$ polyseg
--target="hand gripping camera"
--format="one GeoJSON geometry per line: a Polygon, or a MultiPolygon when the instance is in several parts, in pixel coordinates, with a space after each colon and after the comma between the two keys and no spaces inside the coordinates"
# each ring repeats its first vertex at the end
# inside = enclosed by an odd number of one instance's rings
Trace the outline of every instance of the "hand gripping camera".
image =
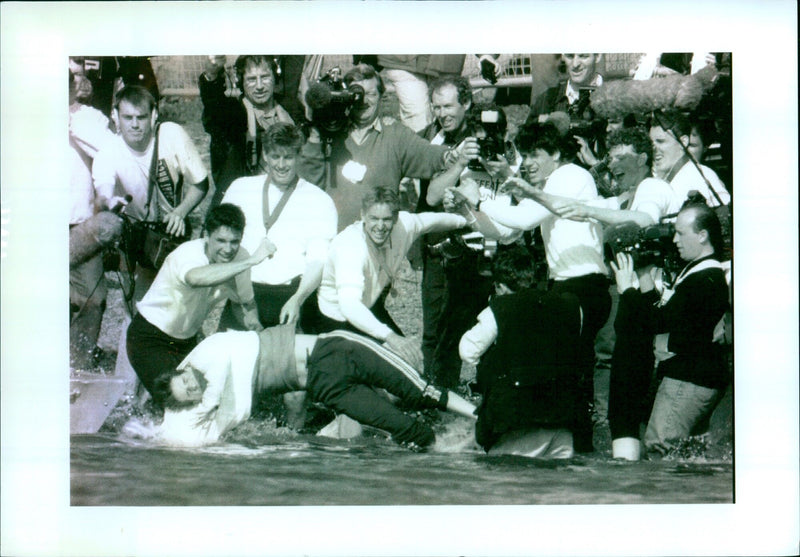
{"type": "MultiPolygon", "coordinates": [[[[477,137],[477,142],[479,146],[479,154],[481,158],[487,161],[495,161],[498,154],[499,155],[505,156],[505,144],[504,140],[506,128],[505,120],[501,118],[499,110],[482,110],[480,113],[480,118],[479,122],[475,122],[475,127],[479,127],[483,129],[485,133],[485,137],[477,137]]],[[[484,169],[479,159],[474,159],[469,162],[469,169],[479,171],[484,169]]]]}
{"type": "Polygon", "coordinates": [[[323,138],[330,138],[347,128],[349,112],[352,108],[363,103],[365,91],[362,87],[355,84],[348,86],[344,83],[340,67],[336,67],[331,69],[315,83],[310,86],[305,97],[307,104],[312,111],[312,123],[319,131],[323,138]]]}

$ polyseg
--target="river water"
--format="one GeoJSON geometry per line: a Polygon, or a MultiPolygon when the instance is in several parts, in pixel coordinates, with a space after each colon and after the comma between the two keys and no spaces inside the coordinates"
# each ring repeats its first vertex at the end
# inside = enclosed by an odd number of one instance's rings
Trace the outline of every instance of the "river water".
{"type": "Polygon", "coordinates": [[[517,457],[489,457],[472,445],[472,426],[466,419],[456,418],[438,428],[436,445],[429,452],[417,453],[402,448],[379,436],[368,436],[350,440],[336,440],[310,435],[295,434],[268,421],[251,422],[230,433],[222,443],[202,448],[167,447],[147,438],[146,427],[126,427],[119,433],[71,436],[71,504],[77,506],[196,506],[377,505],[422,505],[680,503],[733,503],[733,467],[729,459],[711,460],[706,457],[672,460],[629,462],[615,461],[602,452],[558,462],[517,457]]]}

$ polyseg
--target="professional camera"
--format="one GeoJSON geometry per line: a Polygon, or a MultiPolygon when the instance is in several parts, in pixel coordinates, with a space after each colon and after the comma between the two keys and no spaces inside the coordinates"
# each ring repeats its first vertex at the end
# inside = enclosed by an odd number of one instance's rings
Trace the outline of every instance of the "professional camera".
{"type": "Polygon", "coordinates": [[[311,85],[305,95],[306,103],[312,111],[312,123],[319,131],[323,138],[330,138],[347,128],[349,111],[363,102],[365,92],[361,86],[355,84],[348,86],[344,83],[341,70],[338,66],[331,69],[315,83],[311,85]]]}
{"type": "MultiPolygon", "coordinates": [[[[495,161],[498,155],[505,156],[505,142],[506,122],[505,117],[501,110],[480,110],[480,119],[473,122],[473,134],[474,128],[479,127],[485,131],[485,136],[476,138],[479,146],[479,154],[481,158],[487,161],[495,161]]],[[[472,170],[484,170],[480,160],[475,159],[470,161],[468,166],[472,170]]]]}
{"type": "Polygon", "coordinates": [[[673,240],[675,233],[674,225],[670,223],[661,223],[642,228],[634,223],[625,223],[608,227],[604,232],[606,255],[608,259],[614,261],[618,253],[625,253],[631,255],[636,269],[651,265],[655,265],[671,272],[679,270],[682,266],[682,262],[673,240]]]}
{"type": "MultiPolygon", "coordinates": [[[[591,97],[596,87],[583,87],[579,89],[579,99],[569,107],[568,112],[570,119],[570,132],[575,136],[579,136],[584,138],[591,143],[596,143],[604,140],[605,136],[606,122],[597,116],[591,105],[591,97]]],[[[598,146],[603,150],[603,146],[598,146]]]]}

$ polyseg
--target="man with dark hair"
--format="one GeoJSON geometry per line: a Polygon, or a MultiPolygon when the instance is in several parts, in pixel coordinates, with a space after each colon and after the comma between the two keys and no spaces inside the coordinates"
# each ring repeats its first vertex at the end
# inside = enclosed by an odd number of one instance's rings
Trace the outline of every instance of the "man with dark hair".
{"type": "Polygon", "coordinates": [[[575,348],[579,341],[583,315],[576,296],[570,293],[548,293],[531,288],[535,277],[532,258],[525,248],[517,246],[498,252],[491,265],[496,294],[478,317],[478,323],[461,337],[459,349],[463,361],[478,368],[475,390],[483,395],[476,427],[476,440],[489,454],[513,454],[532,457],[568,458],[573,455],[573,437],[570,431],[580,399],[578,391],[579,373],[579,355],[575,348]]]}
{"type": "Polygon", "coordinates": [[[205,339],[174,369],[162,373],[156,382],[158,394],[169,404],[160,431],[162,439],[189,444],[213,443],[223,434],[249,418],[253,401],[263,396],[290,391],[306,390],[311,399],[364,424],[387,431],[396,442],[413,449],[425,448],[436,440],[430,425],[396,408],[378,389],[383,389],[398,397],[411,409],[431,409],[448,410],[474,419],[474,406],[459,396],[425,381],[414,369],[395,354],[372,340],[347,331],[337,331],[319,336],[295,334],[293,326],[279,326],[256,333],[235,331],[215,334],[205,339]],[[191,407],[181,412],[171,410],[191,407]]]}
{"type": "MultiPolygon", "coordinates": [[[[329,164],[321,164],[310,181],[319,184],[326,183],[325,189],[331,195],[337,208],[339,231],[359,218],[361,200],[366,187],[374,185],[388,186],[397,191],[402,178],[428,179],[459,157],[456,151],[442,145],[432,145],[407,127],[387,117],[379,118],[379,106],[384,90],[380,77],[370,65],[358,64],[345,74],[344,81],[348,88],[356,84],[364,89],[363,101],[353,106],[349,113],[350,127],[326,146],[325,158],[329,164]],[[326,168],[330,168],[330,175],[325,178],[326,168]]],[[[317,159],[324,159],[321,152],[317,159]]]]}
{"type": "Polygon", "coordinates": [[[318,294],[319,305],[325,330],[345,328],[368,335],[381,341],[418,369],[422,367],[422,357],[419,345],[412,339],[405,337],[383,306],[386,294],[405,259],[408,251],[416,239],[429,232],[453,230],[467,226],[467,220],[459,215],[443,213],[428,213],[412,214],[399,210],[399,200],[395,189],[387,187],[376,187],[368,189],[362,200],[362,220],[353,223],[335,237],[330,246],[318,294]]]}
{"type": "Polygon", "coordinates": [[[669,183],[674,193],[673,202],[667,213],[676,213],[682,204],[688,197],[690,191],[695,190],[701,194],[710,206],[726,205],[730,203],[731,197],[724,185],[714,171],[691,157],[688,150],[692,129],[692,123],[686,116],[678,111],[654,111],[650,126],[649,135],[653,145],[653,175],[669,183]]]}
{"type": "MultiPolygon", "coordinates": [[[[291,124],[280,122],[271,126],[264,134],[262,156],[265,172],[255,176],[239,178],[232,183],[222,201],[236,205],[244,211],[247,221],[242,239],[242,246],[253,251],[266,236],[275,249],[274,256],[255,266],[251,272],[260,322],[266,327],[289,322],[299,324],[304,333],[316,332],[318,312],[313,294],[320,284],[323,266],[330,242],[336,234],[337,218],[336,210],[330,197],[318,187],[297,176],[297,168],[304,139],[299,129],[291,124]]],[[[221,327],[240,329],[242,324],[235,322],[228,305],[221,319],[221,327]]]]}
{"type": "Polygon", "coordinates": [[[621,297],[616,327],[620,335],[642,339],[641,347],[632,354],[625,354],[625,367],[616,365],[612,368],[612,387],[609,414],[615,446],[615,455],[634,460],[639,458],[639,424],[644,417],[646,388],[655,355],[660,383],[644,438],[645,450],[664,454],[676,440],[689,436],[712,412],[730,378],[719,346],[714,343],[714,331],[729,306],[728,289],[719,256],[722,249],[721,225],[714,210],[707,206],[689,203],[679,212],[675,225],[674,241],[681,257],[687,264],[669,287],[663,287],[659,293],[653,280],[652,265],[636,269],[631,255],[618,253],[616,264],[612,263],[621,297]]]}
{"type": "Polygon", "coordinates": [[[227,298],[234,300],[244,313],[243,320],[249,330],[260,330],[250,279],[250,269],[274,252],[273,247],[265,237],[252,255],[239,247],[245,223],[244,215],[238,207],[228,204],[222,204],[208,212],[206,219],[204,237],[184,243],[168,255],[146,295],[137,305],[138,311],[127,330],[127,354],[132,366],[145,387],[152,395],[156,376],[166,367],[175,367],[197,343],[195,338],[210,311],[227,298]]]}
{"type": "Polygon", "coordinates": [[[215,189],[211,205],[220,203],[230,184],[237,178],[263,174],[261,135],[273,124],[278,122],[294,124],[293,118],[275,99],[274,95],[280,79],[278,75],[275,57],[264,55],[242,55],[237,58],[234,65],[239,87],[243,94],[240,98],[226,96],[225,56],[209,56],[205,71],[197,78],[203,107],[203,126],[211,137],[210,156],[215,189]]]}
{"type": "MultiPolygon", "coordinates": [[[[552,123],[538,124],[534,123],[522,129],[517,139],[517,146],[523,157],[521,172],[525,178],[511,177],[502,187],[521,199],[518,205],[511,206],[498,200],[488,200],[469,206],[473,213],[483,213],[496,223],[521,230],[530,230],[540,227],[549,269],[550,289],[555,293],[570,292],[578,296],[584,315],[581,340],[577,348],[581,362],[582,400],[574,427],[575,449],[580,452],[592,452],[591,401],[595,336],[607,319],[611,302],[608,292],[608,271],[604,261],[602,228],[599,223],[589,221],[581,222],[560,218],[544,205],[524,197],[537,191],[536,185],[543,185],[543,193],[585,200],[595,199],[598,195],[595,183],[589,172],[573,163],[578,145],[569,133],[564,137],[552,123]]],[[[476,214],[478,226],[484,221],[476,214]]]]}

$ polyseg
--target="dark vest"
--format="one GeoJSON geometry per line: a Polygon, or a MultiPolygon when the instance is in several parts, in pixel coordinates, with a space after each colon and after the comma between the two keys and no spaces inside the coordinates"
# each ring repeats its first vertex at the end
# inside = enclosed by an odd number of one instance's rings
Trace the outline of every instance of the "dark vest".
{"type": "Polygon", "coordinates": [[[487,451],[505,432],[528,427],[563,427],[569,425],[577,403],[578,347],[580,332],[580,308],[577,297],[570,293],[555,294],[533,289],[513,294],[494,297],[490,305],[498,326],[498,336],[494,345],[484,354],[477,371],[477,390],[484,395],[479,409],[476,439],[487,451]]]}

